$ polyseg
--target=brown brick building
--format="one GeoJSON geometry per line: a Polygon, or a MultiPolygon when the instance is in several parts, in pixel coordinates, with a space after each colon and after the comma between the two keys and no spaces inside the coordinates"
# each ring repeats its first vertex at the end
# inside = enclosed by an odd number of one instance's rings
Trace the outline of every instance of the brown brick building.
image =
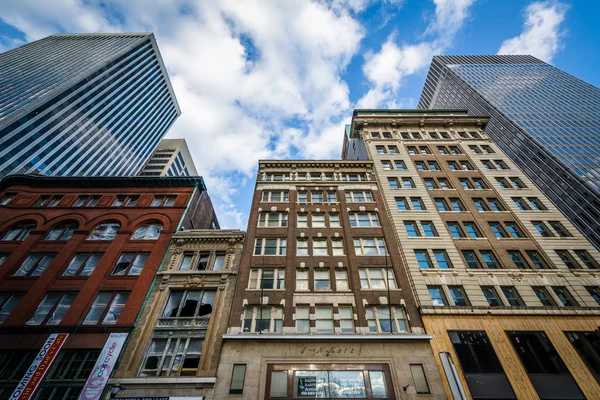
{"type": "Polygon", "coordinates": [[[431,344],[449,396],[456,398],[517,399],[600,398],[600,335],[596,332],[600,322],[600,254],[594,247],[490,138],[485,130],[489,117],[469,115],[462,110],[355,110],[351,125],[346,128],[343,158],[353,160],[372,160],[378,186],[384,200],[382,208],[388,214],[426,332],[433,337],[431,344]]]}
{"type": "Polygon", "coordinates": [[[429,343],[412,296],[412,292],[375,177],[372,161],[287,161],[260,161],[238,281],[228,328],[221,353],[215,398],[273,399],[306,397],[415,398],[420,394],[443,399],[445,394],[429,343]]]}
{"type": "Polygon", "coordinates": [[[5,177],[0,183],[0,398],[8,398],[24,375],[50,334],[65,333],[69,335],[51,367],[37,388],[33,399],[66,399],[77,398],[110,334],[131,332],[174,233],[182,226],[189,228],[218,228],[218,223],[205,187],[201,178],[91,177],[66,177],[16,176],[5,177]]]}

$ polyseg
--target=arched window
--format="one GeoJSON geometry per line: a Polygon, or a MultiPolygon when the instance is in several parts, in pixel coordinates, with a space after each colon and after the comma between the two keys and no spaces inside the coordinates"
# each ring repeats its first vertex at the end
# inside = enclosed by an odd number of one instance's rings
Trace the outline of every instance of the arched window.
{"type": "Polygon", "coordinates": [[[73,223],[64,223],[66,224],[61,224],[54,227],[49,233],[45,240],[57,240],[66,241],[72,238],[73,233],[77,228],[77,224],[73,223]]]}
{"type": "Polygon", "coordinates": [[[132,240],[157,240],[163,227],[160,223],[150,223],[148,224],[144,224],[139,227],[132,236],[132,240]]]}
{"type": "Polygon", "coordinates": [[[6,231],[2,237],[1,241],[22,241],[27,238],[31,230],[35,228],[35,223],[22,223],[12,227],[6,231]]]}
{"type": "Polygon", "coordinates": [[[120,224],[116,222],[108,222],[110,223],[105,223],[98,225],[88,239],[89,240],[113,240],[115,237],[120,227],[120,224]]]}

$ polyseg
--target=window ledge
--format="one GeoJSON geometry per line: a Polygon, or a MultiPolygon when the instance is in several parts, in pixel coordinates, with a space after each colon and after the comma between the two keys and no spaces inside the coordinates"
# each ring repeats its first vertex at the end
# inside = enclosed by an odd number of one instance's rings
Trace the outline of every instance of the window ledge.
{"type": "Polygon", "coordinates": [[[127,378],[111,379],[108,384],[117,382],[117,380],[120,384],[129,385],[143,384],[146,385],[162,385],[170,383],[188,384],[212,384],[216,383],[216,377],[141,377],[137,378],[127,378]]]}

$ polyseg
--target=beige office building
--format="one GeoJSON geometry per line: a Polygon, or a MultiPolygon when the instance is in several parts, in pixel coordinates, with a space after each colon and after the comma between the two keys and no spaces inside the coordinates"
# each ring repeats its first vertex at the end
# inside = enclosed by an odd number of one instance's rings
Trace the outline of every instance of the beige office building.
{"type": "Polygon", "coordinates": [[[471,116],[460,110],[355,110],[351,125],[346,128],[342,158],[350,160],[372,160],[378,184],[399,245],[399,250],[427,334],[432,335],[433,350],[448,395],[458,399],[517,399],[600,398],[600,337],[596,331],[600,323],[600,254],[535,186],[485,133],[487,117],[471,116]]]}
{"type": "Polygon", "coordinates": [[[146,162],[138,175],[145,176],[197,176],[198,174],[185,139],[163,139],[158,145],[156,149],[146,162]]]}

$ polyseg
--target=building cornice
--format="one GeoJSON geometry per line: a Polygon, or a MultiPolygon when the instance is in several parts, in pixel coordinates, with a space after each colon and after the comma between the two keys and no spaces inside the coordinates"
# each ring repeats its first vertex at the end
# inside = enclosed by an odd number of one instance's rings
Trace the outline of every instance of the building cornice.
{"type": "Polygon", "coordinates": [[[259,168],[362,168],[371,169],[373,166],[373,161],[367,160],[259,160],[259,168]]]}
{"type": "Polygon", "coordinates": [[[197,230],[190,230],[180,231],[174,234],[172,238],[172,243],[180,245],[191,243],[216,243],[235,244],[244,242],[245,232],[243,231],[234,229],[230,230],[225,230],[199,229],[197,230]]]}
{"type": "Polygon", "coordinates": [[[254,333],[252,334],[245,333],[241,334],[223,334],[223,340],[251,340],[255,341],[262,340],[288,340],[311,341],[315,340],[326,341],[338,341],[342,340],[351,341],[368,341],[423,340],[428,340],[432,339],[432,336],[428,334],[368,334],[364,335],[358,334],[348,334],[328,335],[320,334],[316,335],[298,334],[273,334],[269,333],[265,334],[254,333]]]}
{"type": "Polygon", "coordinates": [[[179,177],[157,176],[150,177],[142,176],[122,176],[118,177],[96,176],[86,176],[64,177],[33,175],[7,175],[0,182],[0,190],[15,186],[45,187],[48,188],[106,188],[123,187],[127,188],[156,187],[194,187],[206,192],[206,187],[203,178],[199,176],[195,177],[179,177]]]}

